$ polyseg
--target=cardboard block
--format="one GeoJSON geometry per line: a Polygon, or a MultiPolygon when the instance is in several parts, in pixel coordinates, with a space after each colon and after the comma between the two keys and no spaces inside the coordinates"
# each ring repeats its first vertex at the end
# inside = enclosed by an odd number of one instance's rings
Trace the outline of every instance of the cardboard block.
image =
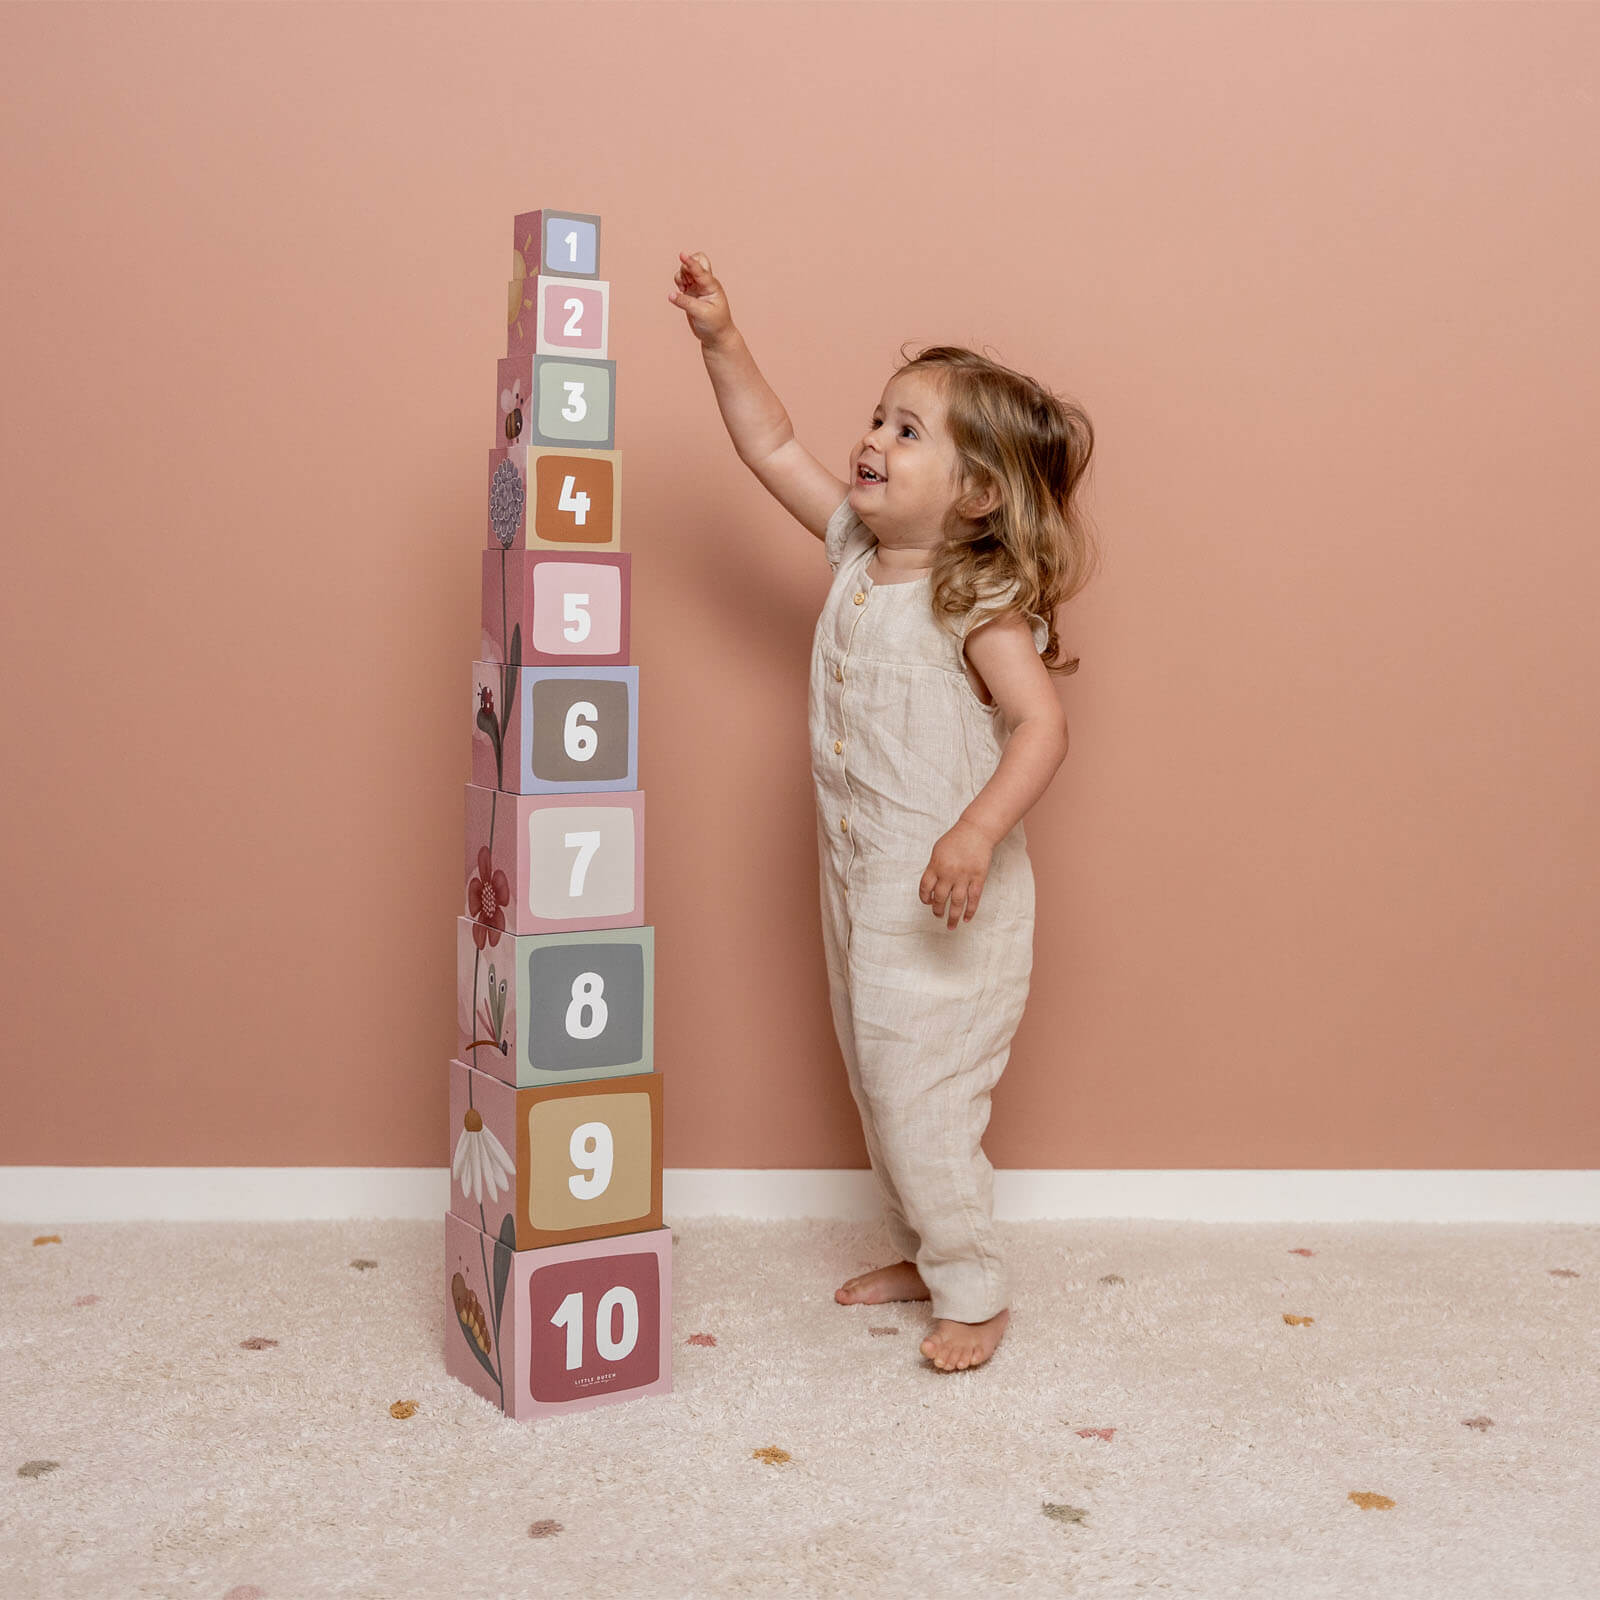
{"type": "MultiPolygon", "coordinates": [[[[498,446],[488,453],[488,549],[546,548],[573,551],[621,551],[621,452],[523,445],[498,446]]],[[[518,404],[506,416],[523,415],[518,404]]]]}
{"type": "Polygon", "coordinates": [[[527,359],[537,354],[564,354],[604,359],[608,354],[610,284],[606,281],[542,275],[522,281],[520,302],[515,300],[516,283],[511,284],[512,303],[508,305],[507,359],[527,359]]]}
{"type": "Polygon", "coordinates": [[[664,1228],[529,1250],[514,1250],[509,1237],[494,1238],[452,1213],[445,1216],[445,1369],[517,1421],[555,1415],[672,1392],[671,1229],[664,1228]]]}
{"type": "Polygon", "coordinates": [[[610,450],[615,446],[615,361],[570,356],[535,354],[531,376],[531,411],[525,413],[527,445],[610,450]]]}
{"type": "Polygon", "coordinates": [[[451,1212],[494,1237],[513,1237],[515,1249],[525,1250],[656,1229],[662,1227],[662,1078],[654,1073],[544,1087],[514,1088],[457,1060],[450,1065],[451,1212]]]}
{"type": "Polygon", "coordinates": [[[654,928],[646,926],[585,930],[556,934],[515,935],[462,915],[458,920],[457,1055],[471,1066],[515,1087],[537,1087],[653,1072],[654,928]]]}
{"type": "Polygon", "coordinates": [[[636,789],[639,669],[635,666],[523,667],[480,661],[473,663],[471,716],[474,784],[515,794],[604,792],[636,789]]]}
{"type": "Polygon", "coordinates": [[[499,932],[550,933],[601,927],[636,927],[644,925],[644,790],[547,795],[506,793],[470,784],[466,789],[465,872],[467,917],[499,932]]]}
{"type": "Polygon", "coordinates": [[[592,279],[599,275],[600,263],[599,253],[601,218],[594,214],[545,208],[515,216],[512,267],[513,279],[532,277],[542,273],[592,279]]]}
{"type": "Polygon", "coordinates": [[[513,659],[524,665],[624,665],[628,662],[632,556],[628,553],[493,549],[482,552],[482,659],[493,663],[513,659]]]}

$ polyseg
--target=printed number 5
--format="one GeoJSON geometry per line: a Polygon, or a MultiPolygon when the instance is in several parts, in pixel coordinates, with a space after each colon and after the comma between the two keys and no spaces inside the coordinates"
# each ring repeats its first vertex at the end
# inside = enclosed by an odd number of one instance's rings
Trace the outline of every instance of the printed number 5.
{"type": "Polygon", "coordinates": [[[569,883],[569,897],[581,897],[588,864],[599,847],[601,836],[597,829],[564,833],[564,845],[578,848],[578,854],[573,865],[569,883]]]}
{"type": "Polygon", "coordinates": [[[563,386],[569,396],[568,404],[562,408],[561,414],[564,419],[574,422],[585,419],[587,412],[586,401],[584,397],[584,383],[580,381],[564,381],[563,386]]]}
{"type": "Polygon", "coordinates": [[[570,642],[580,642],[589,636],[592,620],[588,611],[589,597],[587,593],[567,592],[563,595],[564,623],[575,624],[576,628],[569,626],[563,627],[563,637],[570,642]]]}

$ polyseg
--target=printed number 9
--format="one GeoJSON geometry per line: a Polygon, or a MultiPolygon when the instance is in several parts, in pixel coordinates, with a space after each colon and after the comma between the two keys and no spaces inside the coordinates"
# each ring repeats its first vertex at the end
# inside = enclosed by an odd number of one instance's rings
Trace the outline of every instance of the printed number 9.
{"type": "Polygon", "coordinates": [[[569,1144],[569,1156],[573,1167],[590,1172],[588,1176],[573,1176],[568,1178],[568,1188],[575,1198],[585,1200],[596,1198],[608,1187],[614,1164],[614,1144],[611,1130],[605,1122],[591,1121],[574,1128],[569,1144]]]}

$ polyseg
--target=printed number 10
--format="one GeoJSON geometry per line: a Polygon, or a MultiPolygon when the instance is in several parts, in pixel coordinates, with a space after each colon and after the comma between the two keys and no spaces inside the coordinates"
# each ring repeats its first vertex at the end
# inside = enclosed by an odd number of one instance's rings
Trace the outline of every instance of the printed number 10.
{"type": "MultiPolygon", "coordinates": [[[[595,1343],[598,1354],[605,1360],[616,1361],[624,1359],[636,1347],[639,1330],[638,1300],[631,1289],[620,1285],[609,1290],[600,1299],[596,1308],[595,1343]],[[622,1312],[622,1330],[619,1338],[612,1339],[613,1314],[619,1307],[622,1312]]],[[[567,1328],[565,1366],[568,1371],[578,1370],[583,1365],[583,1293],[574,1290],[563,1301],[550,1322],[553,1326],[567,1328]]]]}

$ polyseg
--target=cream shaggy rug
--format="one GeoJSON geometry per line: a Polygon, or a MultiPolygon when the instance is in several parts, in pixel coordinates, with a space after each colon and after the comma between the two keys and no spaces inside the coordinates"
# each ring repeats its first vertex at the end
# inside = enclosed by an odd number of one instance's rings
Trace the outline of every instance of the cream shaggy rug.
{"type": "Polygon", "coordinates": [[[1273,1596],[1273,1600],[1592,1599],[1600,1594],[1600,1229],[1582,1227],[1000,1223],[1017,1286],[1009,1335],[988,1367],[944,1375],[918,1355],[927,1304],[840,1308],[831,1297],[842,1278],[888,1258],[877,1226],[692,1219],[674,1225],[674,1393],[517,1425],[444,1373],[443,1223],[191,1224],[2,1228],[0,1589],[8,1600],[69,1597],[558,1596],[1273,1596]]]}

